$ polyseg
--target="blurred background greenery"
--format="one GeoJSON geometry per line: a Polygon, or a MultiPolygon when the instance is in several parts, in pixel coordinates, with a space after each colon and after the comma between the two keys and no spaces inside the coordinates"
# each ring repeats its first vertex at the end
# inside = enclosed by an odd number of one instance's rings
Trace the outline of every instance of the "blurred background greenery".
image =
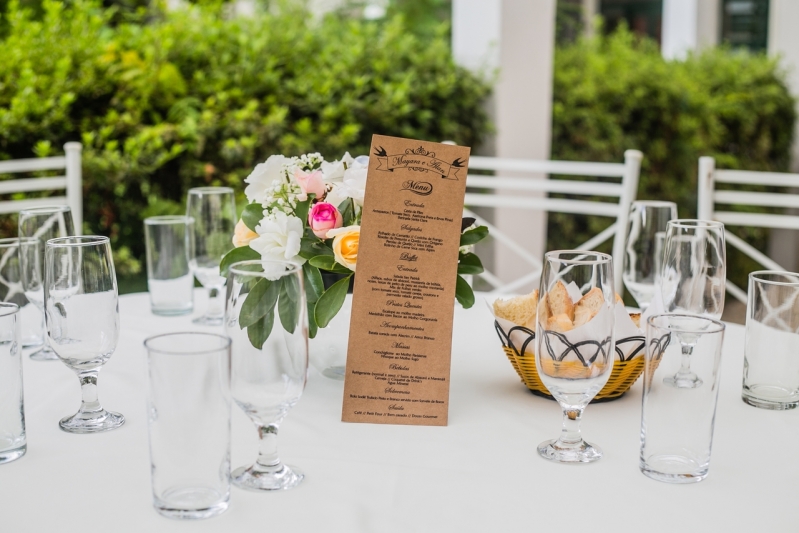
{"type": "MultiPolygon", "coordinates": [[[[236,16],[230,4],[197,0],[174,10],[146,0],[0,0],[0,160],[58,154],[66,141],[84,142],[84,231],[111,236],[122,290],[144,290],[142,218],[183,212],[186,189],[202,185],[229,185],[243,193],[243,180],[257,163],[276,153],[293,155],[316,150],[329,158],[366,153],[373,133],[437,140],[450,140],[477,148],[492,130],[485,108],[495,73],[482,78],[454,64],[450,51],[450,0],[389,0],[379,17],[366,12],[372,3],[353,0],[325,16],[314,15],[297,0],[261,0],[252,16],[236,16]]],[[[718,167],[786,171],[796,109],[776,62],[760,53],[720,47],[675,62],[663,59],[654,40],[630,32],[623,21],[600,27],[591,39],[584,36],[579,0],[559,0],[557,13],[552,136],[552,159],[621,162],[624,149],[637,148],[645,153],[638,198],[677,200],[681,216],[695,216],[697,159],[702,155],[716,156],[718,167]]],[[[550,214],[548,236],[549,248],[575,246],[605,227],[607,219],[550,214]]],[[[745,258],[731,254],[729,276],[738,284],[752,267],[745,258]]],[[[753,244],[765,251],[767,235],[761,230],[749,230],[753,244]]],[[[13,221],[0,222],[3,237],[13,234],[13,221]]]]}

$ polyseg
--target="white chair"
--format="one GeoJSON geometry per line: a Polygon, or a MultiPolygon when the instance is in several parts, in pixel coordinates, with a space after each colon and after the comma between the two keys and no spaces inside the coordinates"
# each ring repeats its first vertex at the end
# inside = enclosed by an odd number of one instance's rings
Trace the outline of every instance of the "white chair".
{"type": "Polygon", "coordinates": [[[82,144],[77,142],[69,142],[64,145],[65,156],[0,161],[0,174],[4,174],[48,170],[64,170],[64,176],[24,178],[0,181],[0,194],[11,194],[23,192],[65,190],[65,195],[43,198],[35,198],[16,200],[0,201],[0,214],[16,213],[23,209],[57,205],[68,205],[72,212],[75,229],[78,235],[82,235],[82,173],[81,160],[82,144]]]}
{"type": "Polygon", "coordinates": [[[617,292],[622,293],[623,250],[630,205],[636,196],[641,162],[643,155],[639,150],[628,150],[624,152],[625,163],[607,163],[523,160],[472,156],[469,162],[469,170],[495,171],[496,176],[489,176],[468,174],[465,199],[465,215],[474,217],[489,228],[490,236],[496,241],[506,246],[532,267],[531,273],[505,284],[495,275],[487,270],[481,276],[496,292],[511,293],[538,278],[542,270],[542,259],[534,256],[499,229],[473,213],[468,207],[514,208],[585,215],[598,215],[616,219],[608,228],[576,248],[589,251],[613,236],[614,279],[617,292]],[[511,172],[515,174],[549,174],[621,178],[619,183],[550,179],[531,179],[503,176],[502,172],[511,172]],[[600,196],[617,199],[612,203],[592,200],[526,196],[512,194],[516,192],[524,193],[529,191],[586,196],[600,196]]]}
{"type": "MultiPolygon", "coordinates": [[[[771,228],[799,229],[799,216],[781,214],[747,213],[715,210],[715,203],[730,205],[787,208],[799,208],[799,195],[785,192],[776,193],[756,192],[744,190],[746,186],[754,186],[799,187],[799,174],[754,171],[720,170],[715,169],[715,160],[711,157],[700,157],[699,162],[698,187],[698,219],[715,220],[725,224],[725,241],[770,270],[791,270],[783,267],[730,231],[726,226],[739,226],[771,228]],[[716,183],[736,184],[738,190],[715,190],[716,183]]],[[[734,298],[747,303],[747,292],[726,280],[726,289],[734,298]]]]}

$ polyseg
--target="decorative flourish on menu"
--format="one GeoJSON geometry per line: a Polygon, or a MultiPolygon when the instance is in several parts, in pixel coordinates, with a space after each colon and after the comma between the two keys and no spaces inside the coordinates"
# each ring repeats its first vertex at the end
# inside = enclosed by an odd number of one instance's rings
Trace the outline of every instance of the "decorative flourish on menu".
{"type": "Polygon", "coordinates": [[[349,343],[342,420],[353,422],[438,425],[447,425],[452,326],[466,170],[470,148],[374,135],[363,210],[349,343]]]}

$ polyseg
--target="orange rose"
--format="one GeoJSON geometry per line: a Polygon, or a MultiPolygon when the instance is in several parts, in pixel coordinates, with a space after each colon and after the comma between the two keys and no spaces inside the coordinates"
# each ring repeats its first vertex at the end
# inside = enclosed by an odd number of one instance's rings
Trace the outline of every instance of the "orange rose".
{"type": "Polygon", "coordinates": [[[333,238],[333,249],[336,262],[353,271],[356,271],[356,266],[359,242],[360,234],[360,225],[354,225],[352,226],[332,229],[327,232],[327,238],[333,238]]]}
{"type": "Polygon", "coordinates": [[[248,228],[244,222],[240,220],[235,227],[233,241],[234,247],[241,247],[249,245],[250,242],[259,236],[259,235],[248,228]]]}

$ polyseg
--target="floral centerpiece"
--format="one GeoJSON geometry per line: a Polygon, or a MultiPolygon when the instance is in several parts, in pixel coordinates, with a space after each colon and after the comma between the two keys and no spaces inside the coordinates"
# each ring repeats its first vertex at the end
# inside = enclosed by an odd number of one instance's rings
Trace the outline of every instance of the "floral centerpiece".
{"type": "MultiPolygon", "coordinates": [[[[290,261],[302,265],[309,317],[309,336],[313,339],[319,327],[326,327],[343,305],[352,276],[356,271],[361,218],[368,166],[368,156],[351,157],[347,152],[340,160],[328,162],[317,152],[296,157],[271,156],[264,163],[258,164],[246,180],[245,192],[248,202],[236,227],[233,242],[236,247],[225,255],[221,263],[221,272],[224,276],[232,263],[256,259],[290,261]],[[320,271],[341,274],[342,278],[325,289],[320,271]]],[[[480,258],[471,251],[472,247],[489,233],[485,226],[474,226],[475,219],[464,218],[462,222],[456,290],[456,299],[465,308],[472,307],[475,299],[471,287],[461,275],[479,274],[483,269],[480,258]]],[[[272,313],[279,294],[279,287],[270,288],[265,284],[263,288],[250,290],[246,302],[252,310],[263,309],[263,314],[272,313]],[[266,297],[270,302],[259,302],[266,297]]],[[[242,324],[246,328],[253,344],[260,347],[270,332],[242,324]]]]}

